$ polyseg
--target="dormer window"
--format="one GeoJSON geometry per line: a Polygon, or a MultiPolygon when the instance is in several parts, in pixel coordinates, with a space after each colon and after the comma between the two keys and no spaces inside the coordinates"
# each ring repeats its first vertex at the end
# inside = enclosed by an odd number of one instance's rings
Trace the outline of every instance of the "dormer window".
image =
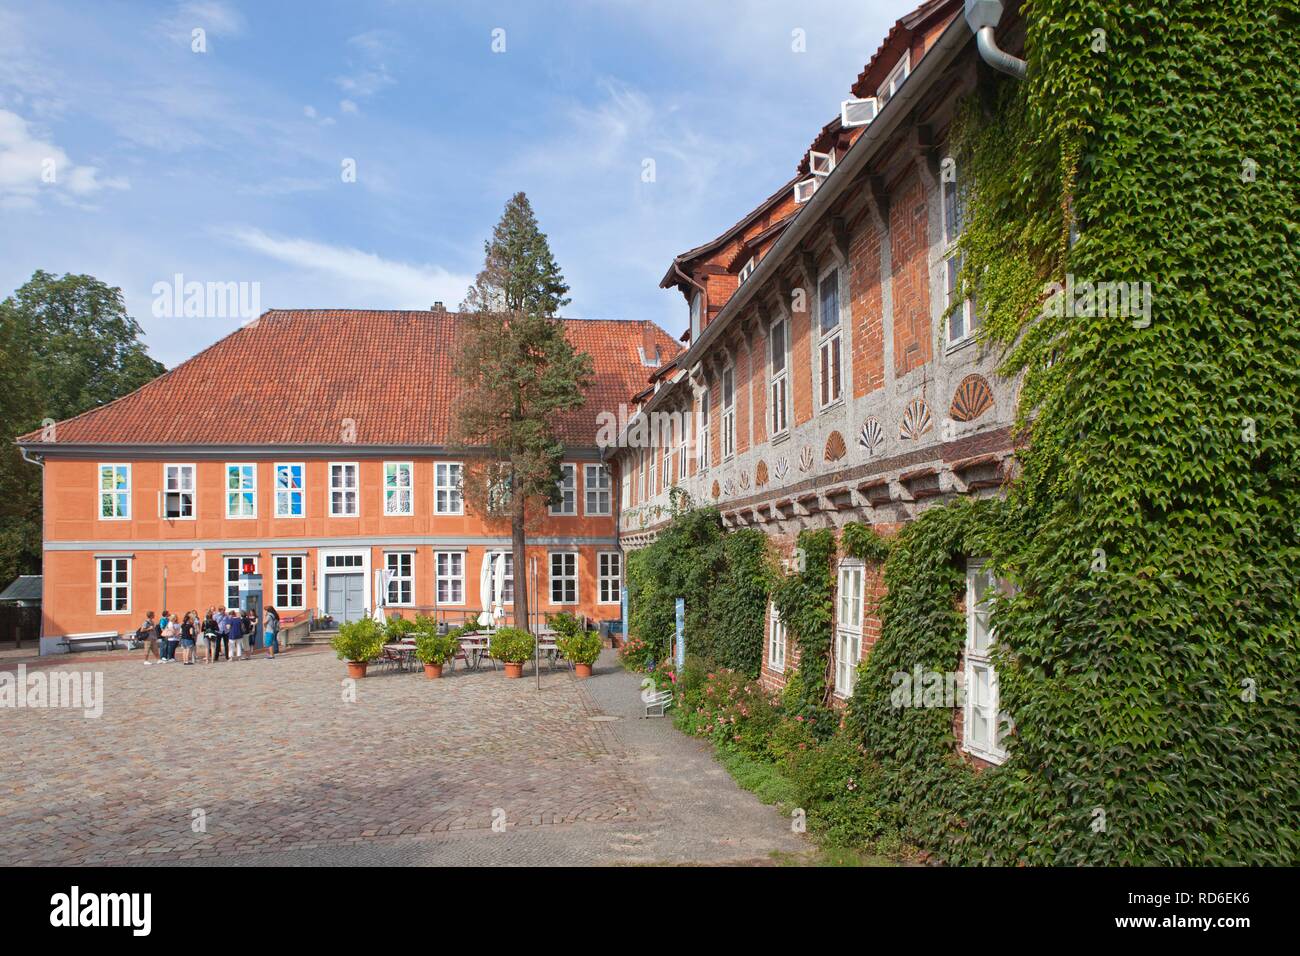
{"type": "Polygon", "coordinates": [[[910,53],[904,53],[903,57],[896,64],[878,91],[878,101],[882,108],[899,90],[907,78],[910,72],[910,53]]]}
{"type": "Polygon", "coordinates": [[[690,304],[690,333],[692,342],[698,339],[701,331],[702,301],[702,294],[697,292],[691,297],[690,304]]]}
{"type": "Polygon", "coordinates": [[[738,284],[744,282],[755,270],[757,261],[756,257],[751,257],[741,269],[738,275],[738,284]]]}

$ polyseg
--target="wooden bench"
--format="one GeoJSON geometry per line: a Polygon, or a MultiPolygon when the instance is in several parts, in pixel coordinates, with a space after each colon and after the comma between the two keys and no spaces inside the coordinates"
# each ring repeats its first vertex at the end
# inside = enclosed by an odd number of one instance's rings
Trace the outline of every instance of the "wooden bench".
{"type": "Polygon", "coordinates": [[[96,633],[74,634],[67,635],[58,643],[67,647],[70,653],[81,647],[90,644],[105,644],[107,649],[116,649],[120,640],[118,632],[94,632],[96,633]]]}

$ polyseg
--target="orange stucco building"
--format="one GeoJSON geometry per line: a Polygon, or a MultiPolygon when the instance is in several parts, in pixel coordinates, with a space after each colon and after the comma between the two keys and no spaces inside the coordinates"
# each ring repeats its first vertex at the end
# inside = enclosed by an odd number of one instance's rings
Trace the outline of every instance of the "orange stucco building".
{"type": "MultiPolygon", "coordinates": [[[[508,522],[478,514],[461,496],[462,455],[449,447],[456,386],[452,368],[457,317],[450,312],[272,311],[123,399],[18,439],[26,455],[44,467],[42,651],[56,650],[66,635],[133,631],[147,611],[178,611],[236,604],[239,572],[251,561],[263,578],[264,601],[291,619],[315,612],[345,621],[371,612],[379,602],[404,614],[429,613],[455,620],[484,608],[481,579],[490,555],[510,552],[508,522]]],[[[555,423],[566,445],[563,499],[530,529],[528,557],[536,612],[570,611],[598,619],[618,619],[623,563],[617,539],[618,485],[596,443],[598,414],[625,401],[678,346],[661,330],[646,323],[566,320],[566,331],[576,348],[592,355],[596,375],[585,406],[555,423]]],[[[507,613],[511,602],[513,566],[507,566],[507,613]]]]}

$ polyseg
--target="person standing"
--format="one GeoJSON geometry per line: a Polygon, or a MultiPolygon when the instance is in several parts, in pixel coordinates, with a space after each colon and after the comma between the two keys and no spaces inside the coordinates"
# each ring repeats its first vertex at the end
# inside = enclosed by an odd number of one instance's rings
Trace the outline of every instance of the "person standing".
{"type": "Polygon", "coordinates": [[[244,621],[240,614],[235,611],[227,615],[227,620],[229,628],[228,639],[229,643],[227,652],[228,660],[244,660],[247,650],[244,640],[244,621]]]}
{"type": "Polygon", "coordinates": [[[152,663],[149,659],[151,652],[157,662],[161,662],[158,636],[159,632],[158,624],[154,621],[154,611],[148,611],[145,620],[137,631],[137,635],[145,646],[145,651],[143,663],[147,666],[152,663]]]}
{"type": "Polygon", "coordinates": [[[266,620],[264,640],[268,651],[268,660],[273,660],[279,651],[278,635],[280,630],[280,621],[278,613],[273,607],[266,607],[266,620]]]}
{"type": "Polygon", "coordinates": [[[216,610],[210,606],[203,621],[202,631],[206,647],[206,663],[213,663],[220,652],[220,637],[219,628],[216,618],[216,610]]]}
{"type": "Polygon", "coordinates": [[[176,649],[179,644],[179,627],[169,611],[165,609],[160,620],[161,637],[163,642],[162,655],[162,662],[174,662],[176,649]]]}
{"type": "Polygon", "coordinates": [[[194,661],[199,622],[196,610],[187,612],[182,623],[180,631],[182,656],[184,666],[192,665],[194,661]]]}

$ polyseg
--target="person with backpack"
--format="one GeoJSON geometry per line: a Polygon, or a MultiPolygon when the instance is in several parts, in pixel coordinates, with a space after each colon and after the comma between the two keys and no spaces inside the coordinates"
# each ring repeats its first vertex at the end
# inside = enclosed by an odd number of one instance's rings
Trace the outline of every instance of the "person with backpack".
{"type": "Polygon", "coordinates": [[[280,621],[278,613],[273,607],[267,607],[264,639],[268,652],[268,660],[273,660],[279,651],[278,635],[280,631],[280,621]]]}
{"type": "Polygon", "coordinates": [[[216,609],[210,606],[203,621],[202,630],[206,646],[206,663],[212,663],[219,657],[221,648],[221,635],[220,635],[216,609]]]}
{"type": "Polygon", "coordinates": [[[174,662],[176,649],[179,644],[180,636],[179,626],[168,610],[164,610],[160,622],[160,635],[163,643],[162,652],[162,662],[174,662]]]}
{"type": "Polygon", "coordinates": [[[158,638],[158,626],[154,619],[154,612],[149,610],[144,621],[136,633],[137,638],[144,644],[145,650],[143,663],[147,666],[153,663],[149,659],[151,652],[157,662],[161,663],[158,638]]]}

